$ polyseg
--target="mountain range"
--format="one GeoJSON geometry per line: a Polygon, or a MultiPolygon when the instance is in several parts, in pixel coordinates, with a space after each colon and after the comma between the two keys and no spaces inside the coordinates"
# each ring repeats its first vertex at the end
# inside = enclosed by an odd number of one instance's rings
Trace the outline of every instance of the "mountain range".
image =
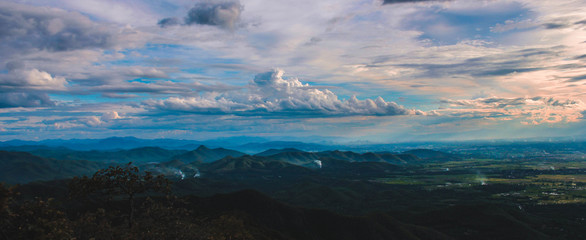
{"type": "MultiPolygon", "coordinates": [[[[12,183],[36,180],[46,180],[87,174],[109,164],[124,164],[131,162],[143,169],[167,175],[194,175],[200,172],[207,174],[225,174],[231,172],[235,174],[253,174],[263,172],[272,172],[290,175],[289,171],[293,171],[297,174],[305,173],[310,175],[312,169],[322,169],[322,174],[335,172],[339,174],[349,174],[353,171],[364,171],[363,175],[378,172],[382,173],[391,169],[395,169],[397,165],[414,164],[420,164],[422,160],[415,155],[419,152],[412,152],[408,154],[378,153],[357,153],[349,151],[336,151],[306,152],[295,148],[272,149],[253,155],[248,155],[242,152],[223,148],[210,148],[202,145],[191,151],[179,150],[170,150],[157,147],[143,147],[131,149],[115,150],[97,150],[85,151],[73,150],[62,147],[49,147],[35,148],[23,147],[14,149],[29,150],[25,152],[2,151],[4,170],[14,169],[14,175],[6,174],[0,181],[4,180],[12,183]]],[[[426,152],[426,160],[436,155],[447,161],[443,152],[426,152]]]]}

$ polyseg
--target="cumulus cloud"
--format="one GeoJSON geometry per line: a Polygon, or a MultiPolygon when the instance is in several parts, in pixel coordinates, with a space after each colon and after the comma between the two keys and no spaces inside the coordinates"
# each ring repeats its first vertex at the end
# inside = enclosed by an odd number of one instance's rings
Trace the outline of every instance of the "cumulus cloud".
{"type": "Polygon", "coordinates": [[[103,113],[100,119],[101,121],[106,122],[117,119],[121,119],[122,118],[119,114],[118,112],[114,111],[109,111],[111,112],[107,112],[103,113]]]}
{"type": "Polygon", "coordinates": [[[79,126],[80,124],[84,125],[88,127],[104,127],[111,126],[113,121],[118,119],[122,119],[125,117],[120,116],[118,112],[114,111],[108,111],[101,114],[103,115],[100,116],[88,116],[75,119],[71,119],[67,121],[60,121],[61,124],[67,123],[67,125],[74,126],[79,126]]]}
{"type": "Polygon", "coordinates": [[[511,120],[511,117],[521,119],[521,123],[536,125],[546,123],[571,122],[576,122],[583,117],[582,112],[586,109],[586,105],[580,100],[564,99],[557,99],[552,97],[512,98],[489,97],[483,98],[460,100],[445,99],[440,102],[446,104],[450,107],[441,111],[450,112],[457,114],[470,114],[481,117],[492,118],[502,118],[502,120],[511,120]]]}
{"type": "Polygon", "coordinates": [[[407,109],[393,102],[387,102],[382,98],[359,100],[354,96],[346,100],[341,100],[332,91],[304,84],[296,78],[283,78],[283,70],[276,69],[269,72],[259,74],[247,85],[248,91],[234,92],[219,94],[210,94],[196,97],[184,98],[174,97],[162,100],[148,100],[143,103],[148,107],[162,111],[181,112],[189,112],[203,114],[212,114],[263,115],[312,116],[318,117],[363,115],[368,116],[421,115],[426,113],[417,110],[407,109]]]}
{"type": "Polygon", "coordinates": [[[108,48],[114,46],[114,36],[107,30],[91,21],[88,17],[78,13],[70,12],[60,9],[45,7],[34,7],[8,3],[0,3],[0,40],[3,51],[24,50],[31,50],[64,51],[89,48],[108,48]]]}
{"type": "Polygon", "coordinates": [[[80,119],[79,122],[89,127],[97,127],[103,124],[103,122],[96,116],[92,116],[82,119],[80,119]]]}
{"type": "Polygon", "coordinates": [[[49,96],[45,93],[38,93],[16,92],[0,93],[0,108],[4,108],[27,107],[48,107],[55,106],[55,102],[51,100],[49,96]]]}
{"type": "Polygon", "coordinates": [[[0,74],[0,90],[26,89],[39,90],[64,90],[67,82],[65,78],[61,77],[54,77],[50,74],[44,71],[41,71],[37,69],[24,70],[22,69],[18,69],[5,74],[0,74]]]}
{"type": "Polygon", "coordinates": [[[56,76],[52,76],[47,72],[36,69],[24,69],[22,64],[16,67],[7,67],[12,70],[7,73],[0,74],[0,108],[29,107],[51,107],[57,104],[53,101],[52,101],[46,92],[65,91],[67,82],[65,78],[56,76]]]}

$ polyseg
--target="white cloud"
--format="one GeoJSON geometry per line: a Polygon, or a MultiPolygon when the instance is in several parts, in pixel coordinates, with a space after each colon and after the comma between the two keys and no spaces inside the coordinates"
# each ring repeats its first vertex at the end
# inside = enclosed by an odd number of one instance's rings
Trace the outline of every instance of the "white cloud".
{"type": "Polygon", "coordinates": [[[54,77],[50,74],[44,71],[41,71],[37,69],[23,70],[25,69],[19,69],[11,71],[7,74],[0,74],[0,90],[22,89],[35,90],[48,90],[52,91],[65,90],[67,82],[65,78],[56,76],[54,77]]]}
{"type": "Polygon", "coordinates": [[[493,32],[497,33],[501,33],[513,30],[519,30],[526,29],[538,26],[539,24],[534,21],[535,20],[529,19],[526,19],[518,21],[512,20],[506,20],[504,23],[500,24],[500,23],[495,25],[495,26],[490,28],[490,31],[493,32]]]}
{"type": "Polygon", "coordinates": [[[296,78],[283,78],[283,71],[278,69],[265,73],[259,74],[249,83],[247,92],[229,92],[222,94],[209,94],[197,97],[183,98],[174,97],[162,100],[150,100],[143,102],[146,106],[163,111],[179,112],[188,112],[204,114],[224,113],[240,115],[278,115],[307,117],[318,116],[339,116],[362,115],[388,116],[399,115],[425,115],[422,111],[407,109],[393,102],[387,102],[382,98],[359,100],[354,96],[347,100],[341,100],[334,93],[327,89],[323,89],[304,84],[296,78]]]}
{"type": "Polygon", "coordinates": [[[120,116],[118,112],[114,111],[110,111],[108,112],[103,113],[100,119],[101,121],[106,122],[117,119],[119,119],[124,118],[120,116]]]}

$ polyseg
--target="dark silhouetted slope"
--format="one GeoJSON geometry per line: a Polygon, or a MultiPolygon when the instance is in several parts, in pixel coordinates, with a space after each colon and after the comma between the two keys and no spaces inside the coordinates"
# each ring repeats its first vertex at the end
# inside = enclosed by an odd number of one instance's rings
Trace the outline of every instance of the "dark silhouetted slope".
{"type": "Polygon", "coordinates": [[[403,223],[385,214],[378,214],[361,217],[342,216],[325,210],[315,210],[291,207],[283,204],[255,191],[246,190],[229,194],[221,194],[208,198],[191,198],[190,203],[193,208],[201,209],[202,214],[216,215],[220,213],[227,214],[243,214],[249,224],[257,229],[257,233],[265,236],[269,235],[273,239],[287,239],[320,240],[324,239],[341,240],[348,240],[367,239],[371,240],[406,239],[452,239],[445,235],[432,229],[403,223]]]}
{"type": "Polygon", "coordinates": [[[318,170],[322,175],[326,175],[334,177],[350,177],[348,176],[363,178],[381,177],[389,174],[394,172],[403,170],[404,168],[400,166],[391,164],[384,162],[350,162],[345,160],[341,160],[333,158],[322,158],[322,167],[318,170]]]}
{"type": "Polygon", "coordinates": [[[103,164],[89,161],[77,160],[62,160],[48,159],[36,156],[29,153],[21,152],[12,152],[0,151],[0,181],[11,183],[25,183],[33,181],[46,180],[63,179],[83,175],[90,175],[105,166],[103,164]]]}
{"type": "Polygon", "coordinates": [[[426,226],[432,228],[459,239],[477,239],[481,240],[496,239],[551,239],[551,237],[537,230],[543,227],[543,219],[530,219],[531,216],[510,207],[501,206],[489,204],[478,205],[461,205],[415,215],[411,216],[411,221],[416,224],[426,226]]]}

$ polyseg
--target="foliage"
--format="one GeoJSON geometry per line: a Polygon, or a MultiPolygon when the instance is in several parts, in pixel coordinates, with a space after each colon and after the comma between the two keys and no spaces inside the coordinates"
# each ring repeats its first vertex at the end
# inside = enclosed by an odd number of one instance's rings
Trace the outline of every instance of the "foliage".
{"type": "Polygon", "coordinates": [[[20,201],[16,199],[19,195],[14,188],[7,189],[0,183],[0,229],[3,239],[70,239],[73,235],[73,231],[70,222],[65,213],[57,208],[55,200],[51,198],[47,200],[36,198],[32,200],[20,201]]]}
{"type": "Polygon", "coordinates": [[[135,212],[136,212],[135,199],[137,195],[154,191],[164,193],[169,191],[169,181],[162,175],[154,176],[149,172],[140,175],[139,169],[130,162],[124,166],[111,166],[108,168],[97,171],[91,178],[85,176],[81,178],[76,177],[71,181],[70,186],[71,195],[75,197],[83,197],[87,199],[91,197],[97,198],[103,200],[104,196],[107,201],[124,199],[128,202],[127,215],[128,228],[132,228],[135,212]]]}
{"type": "Polygon", "coordinates": [[[77,237],[81,239],[203,239],[209,240],[232,239],[254,239],[246,229],[242,220],[231,215],[224,215],[212,218],[193,216],[193,212],[185,207],[187,203],[183,200],[169,193],[169,181],[161,175],[155,177],[149,172],[141,173],[138,168],[130,163],[124,166],[113,166],[98,171],[91,177],[74,178],[69,184],[71,197],[82,200],[84,205],[91,208],[80,214],[78,218],[71,222],[77,237]],[[121,221],[119,216],[126,212],[126,221],[121,221]],[[121,227],[123,222],[128,223],[127,227],[121,227]]]}

